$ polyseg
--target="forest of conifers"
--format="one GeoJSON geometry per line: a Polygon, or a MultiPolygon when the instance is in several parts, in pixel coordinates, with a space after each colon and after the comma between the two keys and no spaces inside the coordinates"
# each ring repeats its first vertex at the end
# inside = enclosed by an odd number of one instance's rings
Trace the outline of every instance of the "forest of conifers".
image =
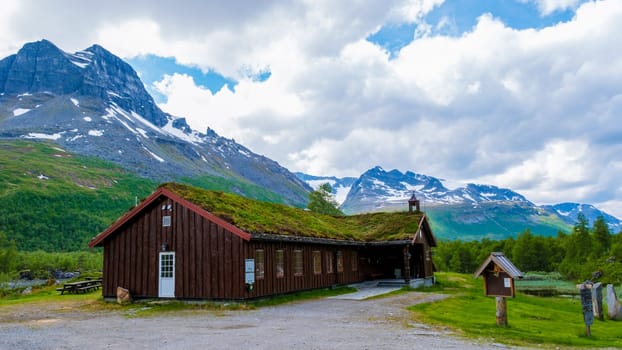
{"type": "Polygon", "coordinates": [[[579,214],[570,234],[559,232],[556,237],[544,237],[533,233],[528,229],[519,234],[516,238],[509,238],[497,241],[485,239],[480,241],[463,241],[457,240],[440,242],[434,252],[434,261],[438,270],[466,273],[472,273],[488,257],[491,252],[502,252],[522,271],[559,272],[565,279],[573,281],[582,281],[587,279],[607,283],[621,284],[622,280],[622,234],[612,234],[603,218],[599,217],[591,226],[583,214],[579,214]]]}

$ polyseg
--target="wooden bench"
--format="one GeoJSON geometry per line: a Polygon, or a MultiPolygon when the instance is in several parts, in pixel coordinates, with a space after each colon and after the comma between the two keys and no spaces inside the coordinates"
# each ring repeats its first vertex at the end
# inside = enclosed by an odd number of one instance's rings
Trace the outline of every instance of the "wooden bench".
{"type": "Polygon", "coordinates": [[[74,282],[69,282],[64,284],[61,288],[57,288],[56,290],[61,292],[62,296],[65,292],[72,293],[77,293],[84,292],[84,293],[96,290],[100,288],[102,284],[101,278],[96,280],[89,280],[74,282]]]}
{"type": "Polygon", "coordinates": [[[97,289],[100,287],[97,285],[88,285],[81,287],[77,288],[77,291],[80,292],[89,292],[97,289]]]}

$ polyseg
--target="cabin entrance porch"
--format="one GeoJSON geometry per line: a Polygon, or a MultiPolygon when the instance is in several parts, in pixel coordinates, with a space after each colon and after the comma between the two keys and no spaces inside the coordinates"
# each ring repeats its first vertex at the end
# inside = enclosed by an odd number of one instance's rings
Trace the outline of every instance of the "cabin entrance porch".
{"type": "Polygon", "coordinates": [[[424,244],[409,243],[403,244],[391,244],[368,246],[361,250],[359,254],[360,271],[362,279],[366,281],[376,281],[385,285],[396,284],[407,285],[411,285],[411,282],[424,281],[426,276],[424,244]]]}

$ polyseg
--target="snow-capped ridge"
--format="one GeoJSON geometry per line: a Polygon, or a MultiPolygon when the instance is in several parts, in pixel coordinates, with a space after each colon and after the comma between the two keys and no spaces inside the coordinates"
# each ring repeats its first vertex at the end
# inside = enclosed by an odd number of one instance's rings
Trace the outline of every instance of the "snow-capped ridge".
{"type": "MultiPolygon", "coordinates": [[[[52,140],[69,151],[112,161],[139,175],[159,181],[171,181],[207,176],[221,177],[233,182],[240,181],[275,192],[287,203],[302,205],[306,202],[309,187],[277,163],[217,134],[214,130],[208,128],[205,133],[191,129],[185,118],[173,116],[161,110],[146,90],[138,75],[131,66],[99,45],[94,45],[84,50],[68,54],[46,40],[26,44],[15,54],[0,60],[0,101],[7,112],[0,111],[0,138],[31,138],[52,140]]],[[[247,190],[239,188],[240,194],[247,190]]]]}

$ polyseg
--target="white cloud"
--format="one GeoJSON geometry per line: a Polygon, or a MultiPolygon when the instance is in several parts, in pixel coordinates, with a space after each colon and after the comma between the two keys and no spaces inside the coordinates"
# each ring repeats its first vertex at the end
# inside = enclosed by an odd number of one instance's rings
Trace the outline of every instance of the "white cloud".
{"type": "Polygon", "coordinates": [[[560,190],[565,191],[580,192],[572,194],[568,193],[565,197],[581,197],[587,195],[593,185],[590,181],[595,178],[596,170],[590,160],[590,152],[588,143],[584,141],[562,140],[553,140],[545,145],[543,149],[531,154],[519,164],[512,166],[504,172],[488,180],[493,183],[502,184],[523,193],[534,201],[543,202],[552,202],[561,195],[560,190]]]}
{"type": "Polygon", "coordinates": [[[581,0],[532,0],[536,3],[541,14],[545,16],[557,11],[560,11],[576,8],[581,0]]]}
{"type": "Polygon", "coordinates": [[[11,20],[20,10],[20,2],[16,1],[9,1],[2,4],[2,11],[0,11],[0,44],[0,55],[1,58],[15,53],[24,43],[14,36],[15,34],[11,25],[10,26],[11,20]]]}

